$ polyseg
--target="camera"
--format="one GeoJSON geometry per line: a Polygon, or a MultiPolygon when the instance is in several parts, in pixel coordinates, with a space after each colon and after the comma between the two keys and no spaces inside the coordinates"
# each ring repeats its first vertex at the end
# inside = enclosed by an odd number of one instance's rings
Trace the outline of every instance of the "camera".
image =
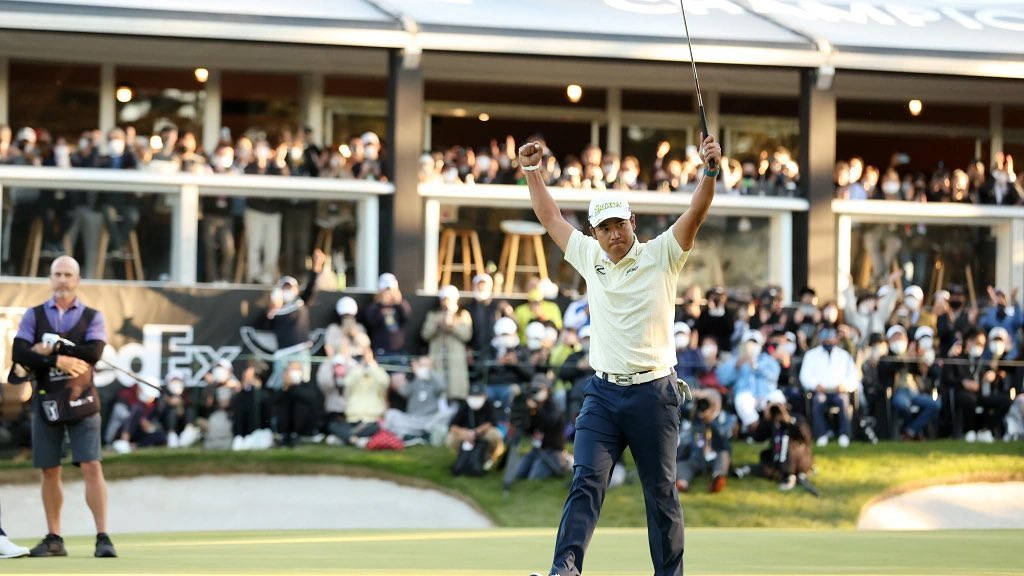
{"type": "Polygon", "coordinates": [[[769,406],[769,413],[771,418],[774,419],[780,418],[782,415],[782,410],[779,405],[774,404],[769,406]]]}
{"type": "Polygon", "coordinates": [[[696,401],[696,409],[698,413],[702,413],[708,410],[711,406],[710,401],[706,398],[698,398],[696,401]]]}

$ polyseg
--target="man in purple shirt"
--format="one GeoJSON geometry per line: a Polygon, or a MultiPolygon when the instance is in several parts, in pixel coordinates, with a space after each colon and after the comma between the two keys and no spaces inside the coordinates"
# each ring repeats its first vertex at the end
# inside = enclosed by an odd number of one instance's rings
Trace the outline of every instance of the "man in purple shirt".
{"type": "Polygon", "coordinates": [[[33,466],[42,470],[42,496],[49,534],[29,552],[32,557],[67,556],[61,533],[60,515],[63,499],[61,476],[65,433],[69,439],[74,464],[80,466],[85,486],[86,501],[93,515],[97,530],[95,557],[116,557],[116,551],[106,531],[107,489],[100,461],[101,438],[98,394],[92,380],[93,367],[100,359],[106,344],[106,329],[103,314],[82,304],[77,297],[80,274],[79,263],[69,256],[61,256],[51,264],[50,280],[54,296],[46,302],[25,312],[12,348],[14,362],[32,371],[37,382],[31,410],[33,466]]]}

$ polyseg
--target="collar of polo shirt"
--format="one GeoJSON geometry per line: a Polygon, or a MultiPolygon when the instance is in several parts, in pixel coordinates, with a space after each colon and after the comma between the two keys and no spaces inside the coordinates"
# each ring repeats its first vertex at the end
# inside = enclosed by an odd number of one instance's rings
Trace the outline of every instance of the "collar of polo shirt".
{"type": "Polygon", "coordinates": [[[633,238],[633,242],[631,247],[629,250],[618,263],[613,262],[605,251],[601,251],[601,255],[602,259],[612,265],[613,267],[621,265],[625,262],[629,261],[630,262],[636,260],[640,249],[640,242],[634,231],[633,238]]]}

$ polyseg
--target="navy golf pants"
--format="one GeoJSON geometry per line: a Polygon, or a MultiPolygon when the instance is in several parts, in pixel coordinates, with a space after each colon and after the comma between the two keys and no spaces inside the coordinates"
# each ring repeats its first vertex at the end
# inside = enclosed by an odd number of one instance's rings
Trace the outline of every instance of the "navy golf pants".
{"type": "Polygon", "coordinates": [[[559,527],[551,575],[577,576],[582,573],[585,553],[595,529],[614,465],[628,445],[636,463],[644,492],[650,550],[655,576],[677,576],[682,574],[684,541],[682,512],[675,486],[675,460],[679,421],[679,397],[675,375],[644,384],[622,387],[593,376],[585,385],[583,405],[576,422],[574,475],[559,527]]]}

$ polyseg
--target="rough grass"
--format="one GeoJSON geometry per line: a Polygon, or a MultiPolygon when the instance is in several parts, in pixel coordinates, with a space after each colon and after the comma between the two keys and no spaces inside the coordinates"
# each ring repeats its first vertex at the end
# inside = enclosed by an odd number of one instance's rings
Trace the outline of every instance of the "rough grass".
{"type": "MultiPolygon", "coordinates": [[[[699,478],[691,493],[682,495],[687,527],[852,528],[863,506],[872,499],[927,485],[976,481],[1024,480],[1024,443],[968,444],[952,440],[923,443],[885,443],[875,446],[855,444],[844,451],[833,445],[817,452],[815,483],[824,494],[820,500],[800,491],[782,495],[774,484],[762,479],[731,479],[725,492],[714,495],[703,492],[699,478]]],[[[448,471],[452,458],[443,448],[418,447],[395,453],[367,452],[348,448],[309,446],[290,450],[254,452],[230,452],[153,450],[106,458],[104,466],[108,480],[151,475],[174,477],[207,474],[255,473],[280,474],[336,474],[379,477],[413,485],[436,488],[465,499],[490,516],[498,527],[556,527],[566,492],[567,481],[519,482],[508,495],[502,495],[500,477],[494,473],[482,478],[452,478],[448,471]]],[[[600,523],[602,527],[644,527],[645,513],[638,481],[608,492],[600,523]]],[[[0,462],[0,484],[35,482],[38,474],[26,463],[0,462]]],[[[737,464],[756,461],[759,447],[737,444],[733,458],[737,464]]],[[[75,478],[78,472],[68,466],[67,478],[75,478]]]]}

